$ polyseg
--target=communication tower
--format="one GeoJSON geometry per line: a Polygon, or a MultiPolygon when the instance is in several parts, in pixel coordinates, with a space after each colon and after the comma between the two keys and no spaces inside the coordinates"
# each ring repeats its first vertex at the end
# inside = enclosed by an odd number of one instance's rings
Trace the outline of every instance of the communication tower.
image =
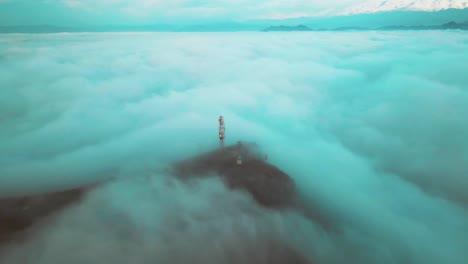
{"type": "Polygon", "coordinates": [[[225,128],[224,120],[223,116],[220,116],[219,119],[219,131],[220,149],[223,150],[224,148],[225,130],[225,128]]]}

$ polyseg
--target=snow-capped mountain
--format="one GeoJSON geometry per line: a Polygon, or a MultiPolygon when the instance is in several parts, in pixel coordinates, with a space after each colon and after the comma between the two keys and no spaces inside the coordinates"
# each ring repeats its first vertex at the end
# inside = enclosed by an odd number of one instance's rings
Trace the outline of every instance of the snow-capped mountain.
{"type": "Polygon", "coordinates": [[[454,8],[455,9],[461,9],[468,8],[468,0],[369,0],[361,4],[357,5],[346,9],[342,14],[346,15],[368,13],[373,13],[385,11],[403,10],[414,11],[437,11],[454,8]]]}

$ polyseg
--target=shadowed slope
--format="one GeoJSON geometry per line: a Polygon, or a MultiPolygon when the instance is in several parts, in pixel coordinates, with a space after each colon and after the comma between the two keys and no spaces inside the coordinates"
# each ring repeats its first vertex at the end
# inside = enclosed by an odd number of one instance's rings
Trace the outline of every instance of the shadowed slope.
{"type": "Polygon", "coordinates": [[[218,150],[193,158],[179,162],[174,165],[174,172],[176,176],[184,179],[215,174],[220,175],[225,181],[230,188],[246,190],[260,204],[264,206],[277,208],[282,207],[288,207],[293,204],[295,197],[295,189],[293,180],[284,172],[272,165],[264,161],[258,152],[254,144],[240,144],[228,147],[223,150],[218,150]],[[239,156],[243,164],[238,164],[239,156]]]}
{"type": "Polygon", "coordinates": [[[245,144],[239,143],[236,145],[227,147],[223,150],[217,150],[207,153],[175,163],[173,167],[174,171],[174,175],[182,179],[194,179],[201,177],[217,176],[221,177],[229,188],[246,191],[254,198],[257,203],[268,208],[279,209],[289,208],[298,210],[305,216],[315,221],[325,229],[337,231],[326,210],[317,204],[309,200],[299,193],[292,178],[287,174],[276,167],[265,161],[263,156],[258,150],[256,144],[245,144]],[[242,164],[237,164],[237,159],[241,155],[242,164]]]}
{"type": "Polygon", "coordinates": [[[21,197],[9,198],[4,198],[0,199],[0,243],[10,242],[22,238],[30,230],[40,223],[44,219],[81,200],[81,198],[92,188],[89,186],[70,190],[52,193],[34,195],[21,197]]]}

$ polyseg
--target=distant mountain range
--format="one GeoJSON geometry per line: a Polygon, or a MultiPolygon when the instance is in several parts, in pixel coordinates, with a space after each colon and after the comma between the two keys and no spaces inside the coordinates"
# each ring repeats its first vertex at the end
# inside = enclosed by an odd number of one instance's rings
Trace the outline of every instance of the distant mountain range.
{"type": "Polygon", "coordinates": [[[263,28],[266,31],[300,31],[323,30],[421,30],[461,29],[465,31],[468,17],[468,8],[463,9],[451,9],[434,12],[416,11],[394,11],[341,16],[319,17],[305,17],[285,19],[262,19],[239,22],[232,22],[205,24],[164,24],[132,25],[99,25],[77,26],[33,25],[22,25],[0,26],[0,33],[50,33],[73,32],[223,32],[246,31],[261,31],[263,28]],[[270,27],[270,25],[284,25],[270,27]],[[454,22],[447,23],[449,20],[454,22]]]}
{"type": "Polygon", "coordinates": [[[290,26],[283,26],[285,25],[277,26],[271,26],[262,30],[266,32],[273,31],[335,31],[358,30],[446,30],[451,29],[468,30],[468,20],[467,22],[461,23],[451,22],[440,25],[430,26],[408,26],[400,25],[379,27],[375,28],[365,27],[348,27],[326,28],[312,28],[304,25],[290,26]]]}

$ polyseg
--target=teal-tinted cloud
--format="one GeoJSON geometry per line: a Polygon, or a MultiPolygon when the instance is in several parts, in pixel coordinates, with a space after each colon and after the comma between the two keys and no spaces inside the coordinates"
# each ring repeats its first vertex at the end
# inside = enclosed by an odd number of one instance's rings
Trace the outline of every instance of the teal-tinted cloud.
{"type": "Polygon", "coordinates": [[[256,1],[242,0],[222,0],[218,1],[194,0],[177,0],[173,1],[153,0],[137,0],[133,1],[115,0],[101,0],[97,1],[87,0],[41,0],[37,1],[17,0],[0,0],[0,25],[26,25],[49,24],[61,25],[106,24],[168,23],[207,22],[227,22],[258,19],[273,18],[277,19],[308,16],[317,16],[325,14],[331,14],[338,9],[360,1],[359,0],[331,1],[307,0],[260,0],[256,1]]]}
{"type": "Polygon", "coordinates": [[[116,176],[127,179],[98,189],[81,204],[58,215],[38,236],[25,244],[21,241],[1,250],[0,263],[37,264],[126,263],[217,263],[273,264],[265,254],[275,250],[261,248],[270,241],[279,241],[310,259],[311,263],[410,264],[466,264],[468,257],[468,139],[468,102],[468,34],[456,31],[409,32],[203,33],[130,33],[28,34],[0,35],[0,195],[59,188],[116,176]],[[243,193],[231,193],[221,183],[208,180],[187,187],[165,180],[167,166],[187,156],[217,147],[218,114],[224,114],[226,123],[226,145],[241,140],[257,142],[272,163],[293,177],[307,205],[319,215],[326,215],[337,231],[322,230],[315,220],[292,212],[259,212],[243,193]]]}

